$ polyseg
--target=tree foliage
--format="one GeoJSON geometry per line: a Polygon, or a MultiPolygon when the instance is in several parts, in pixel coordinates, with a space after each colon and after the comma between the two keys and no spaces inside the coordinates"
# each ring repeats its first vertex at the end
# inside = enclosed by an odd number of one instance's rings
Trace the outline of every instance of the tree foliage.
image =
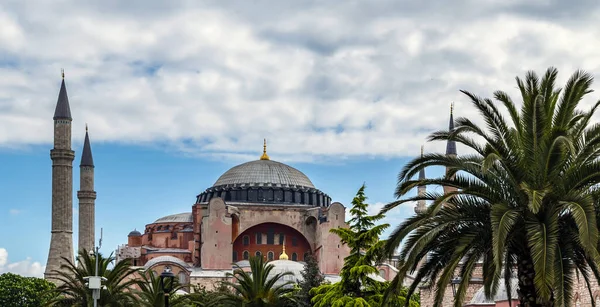
{"type": "MultiPolygon", "coordinates": [[[[54,290],[59,297],[50,302],[52,306],[63,306],[61,305],[88,307],[92,301],[92,290],[88,289],[85,278],[86,277],[95,275],[96,260],[94,256],[90,256],[86,250],[80,251],[75,263],[70,259],[64,258],[66,264],[61,265],[63,270],[55,272],[60,276],[56,277],[63,283],[54,290]]],[[[114,263],[115,259],[111,254],[107,259],[100,253],[97,260],[99,264],[98,269],[98,276],[103,276],[108,280],[103,285],[98,302],[98,306],[112,306],[117,307],[138,306],[135,300],[134,292],[130,291],[136,283],[135,279],[130,278],[137,270],[131,268],[129,261],[121,261],[115,264],[113,268],[109,270],[109,266],[114,263]]]]}
{"type": "Polygon", "coordinates": [[[305,265],[304,269],[301,273],[302,277],[302,281],[298,284],[299,288],[297,295],[299,306],[311,307],[312,305],[311,300],[313,296],[309,293],[311,289],[319,286],[324,282],[324,278],[320,271],[317,260],[313,255],[309,255],[305,260],[305,265]]]}
{"type": "Polygon", "coordinates": [[[397,278],[401,280],[408,273],[418,271],[408,294],[413,293],[422,281],[430,282],[435,292],[435,306],[441,306],[444,293],[455,273],[461,275],[454,306],[461,306],[466,294],[469,281],[479,260],[483,261],[483,284],[487,297],[494,296],[501,281],[511,294],[511,278],[517,275],[520,305],[524,307],[539,306],[571,306],[575,279],[584,281],[589,291],[591,279],[599,279],[598,226],[598,208],[600,173],[600,124],[591,122],[599,103],[595,103],[586,111],[578,110],[582,100],[591,90],[592,76],[579,70],[570,77],[564,89],[555,88],[557,69],[549,68],[541,79],[533,72],[528,72],[524,79],[516,79],[522,102],[520,110],[506,92],[494,92],[495,101],[463,91],[481,116],[481,125],[468,118],[458,118],[454,131],[441,131],[431,134],[430,140],[455,141],[469,148],[470,154],[459,157],[429,154],[409,162],[400,173],[396,196],[400,199],[386,206],[385,211],[407,202],[423,199],[433,201],[427,211],[406,220],[390,236],[386,249],[390,254],[404,241],[401,252],[402,265],[397,278]],[[407,197],[410,190],[419,185],[452,187],[458,190],[447,195],[432,192],[422,197],[407,197]],[[413,180],[419,171],[430,166],[447,167],[447,175],[435,179],[413,180]]]}
{"type": "Polygon", "coordinates": [[[294,291],[294,281],[283,281],[284,277],[290,275],[294,274],[290,272],[280,273],[269,276],[274,266],[264,262],[262,257],[251,257],[249,260],[251,272],[247,272],[238,266],[234,269],[233,274],[228,274],[233,281],[225,281],[224,285],[232,289],[233,293],[225,296],[221,302],[223,306],[256,307],[273,307],[289,305],[290,301],[293,301],[292,295],[294,291]]]}
{"type": "Polygon", "coordinates": [[[7,307],[36,307],[43,306],[55,297],[55,293],[51,292],[56,286],[52,283],[41,278],[29,277],[25,277],[11,273],[5,273],[0,275],[0,306],[7,307]]]}
{"type": "MultiPolygon", "coordinates": [[[[337,234],[340,238],[342,243],[350,247],[350,253],[344,260],[344,265],[340,273],[341,281],[333,284],[325,284],[315,288],[310,292],[315,296],[312,300],[315,307],[351,307],[355,306],[376,307],[381,306],[383,295],[390,283],[375,280],[378,271],[375,265],[383,258],[385,241],[379,239],[382,233],[390,225],[386,224],[376,225],[376,222],[384,218],[384,214],[368,215],[368,203],[366,205],[365,184],[358,191],[352,202],[350,212],[353,218],[349,221],[350,227],[331,229],[331,232],[337,234]]],[[[394,297],[393,301],[404,303],[407,297],[400,294],[394,297]]],[[[419,306],[418,302],[410,299],[410,306],[419,306]]]]}
{"type": "MultiPolygon", "coordinates": [[[[141,274],[141,279],[136,280],[136,283],[139,288],[136,294],[137,296],[137,302],[138,306],[149,307],[165,307],[165,293],[162,288],[160,281],[160,277],[156,276],[150,271],[147,271],[141,274]]],[[[176,292],[184,287],[175,278],[172,285],[168,284],[172,281],[165,279],[166,286],[172,289],[168,294],[169,306],[174,307],[179,307],[190,306],[191,303],[186,295],[177,295],[176,292]]]]}

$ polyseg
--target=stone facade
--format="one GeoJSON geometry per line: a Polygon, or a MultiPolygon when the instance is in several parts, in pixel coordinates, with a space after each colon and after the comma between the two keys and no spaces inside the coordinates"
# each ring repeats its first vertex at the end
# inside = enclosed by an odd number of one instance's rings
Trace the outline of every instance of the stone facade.
{"type": "MultiPolygon", "coordinates": [[[[75,154],[71,147],[71,124],[72,120],[69,112],[69,119],[65,116],[55,116],[54,121],[54,148],[51,150],[50,155],[52,162],[52,218],[51,239],[48,259],[46,269],[44,274],[45,278],[53,282],[58,283],[56,271],[61,270],[61,265],[65,263],[65,259],[73,259],[72,226],[73,218],[72,214],[73,188],[73,173],[72,164],[75,154]]],[[[57,111],[59,105],[65,101],[60,98],[66,98],[66,89],[63,81],[57,104],[57,111]]]]}
{"type": "Polygon", "coordinates": [[[94,190],[94,166],[80,166],[80,190],[76,193],[79,200],[79,238],[78,243],[79,247],[78,250],[84,249],[88,251],[93,250],[95,245],[95,205],[96,193],[94,190]]]}

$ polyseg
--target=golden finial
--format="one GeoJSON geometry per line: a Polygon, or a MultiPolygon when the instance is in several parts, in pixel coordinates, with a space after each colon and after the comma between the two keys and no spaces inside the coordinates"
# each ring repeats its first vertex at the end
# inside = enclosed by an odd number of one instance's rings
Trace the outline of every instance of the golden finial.
{"type": "Polygon", "coordinates": [[[281,255],[279,256],[279,260],[288,260],[289,258],[285,251],[285,244],[283,244],[283,249],[281,255]]]}
{"type": "Polygon", "coordinates": [[[87,134],[88,131],[88,125],[89,124],[85,123],[85,128],[87,134]]]}
{"type": "Polygon", "coordinates": [[[64,69],[61,69],[62,80],[63,79],[65,78],[64,69]]]}
{"type": "Polygon", "coordinates": [[[263,152],[262,157],[261,155],[260,160],[270,160],[269,156],[267,155],[267,151],[266,147],[267,147],[266,139],[264,139],[263,152]]]}

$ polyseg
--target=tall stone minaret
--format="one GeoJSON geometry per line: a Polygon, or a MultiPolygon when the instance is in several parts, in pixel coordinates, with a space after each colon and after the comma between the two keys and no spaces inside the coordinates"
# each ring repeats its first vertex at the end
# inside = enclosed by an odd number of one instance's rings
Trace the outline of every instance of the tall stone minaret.
{"type": "MultiPolygon", "coordinates": [[[[450,157],[456,157],[457,153],[456,146],[456,142],[454,141],[449,141],[451,140],[447,141],[446,151],[446,155],[450,157]]],[[[449,132],[450,132],[454,131],[454,127],[453,108],[453,104],[451,104],[450,113],[449,128],[449,132]]],[[[444,189],[444,193],[447,194],[451,192],[456,191],[456,188],[452,187],[444,186],[443,189],[444,189]]],[[[447,168],[446,173],[448,173],[448,169],[447,168]]]]}
{"type": "Polygon", "coordinates": [[[72,120],[63,72],[62,75],[62,82],[53,118],[54,122],[54,148],[50,151],[50,155],[52,162],[52,215],[51,238],[49,253],[45,273],[45,278],[53,282],[58,283],[56,271],[61,270],[61,265],[65,263],[64,258],[72,260],[73,258],[72,230],[73,218],[72,214],[73,200],[72,163],[74,159],[74,152],[71,148],[71,126],[72,120]]]}
{"type": "Polygon", "coordinates": [[[78,250],[81,251],[83,249],[87,251],[93,250],[95,242],[95,205],[96,193],[94,190],[94,166],[89,137],[87,124],[85,138],[80,165],[80,190],[76,193],[79,200],[79,229],[78,250]]]}
{"type": "MultiPolygon", "coordinates": [[[[426,201],[424,200],[418,200],[417,205],[414,210],[415,210],[415,213],[419,214],[424,212],[427,210],[426,205],[426,201]]],[[[418,196],[424,196],[426,193],[426,186],[424,185],[419,185],[418,188],[418,196]]],[[[425,175],[425,170],[421,169],[419,173],[419,180],[423,180],[426,178],[425,175]]],[[[422,145],[421,147],[421,157],[423,157],[424,152],[424,148],[422,145]]]]}

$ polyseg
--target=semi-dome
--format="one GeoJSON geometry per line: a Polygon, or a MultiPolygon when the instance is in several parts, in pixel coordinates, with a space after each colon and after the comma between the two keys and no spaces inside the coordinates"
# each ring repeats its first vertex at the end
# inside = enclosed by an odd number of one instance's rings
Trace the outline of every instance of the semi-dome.
{"type": "Polygon", "coordinates": [[[153,223],[192,223],[193,221],[192,213],[190,212],[185,212],[187,213],[183,213],[175,214],[159,218],[153,223]]]}
{"type": "Polygon", "coordinates": [[[213,186],[214,187],[243,184],[269,184],[277,186],[297,186],[309,188],[315,188],[313,184],[307,176],[300,171],[288,165],[276,161],[268,160],[256,160],[238,165],[230,169],[220,176],[213,186]]]}
{"type": "Polygon", "coordinates": [[[220,198],[229,203],[236,203],[237,205],[250,204],[300,205],[305,205],[323,207],[328,207],[331,202],[330,197],[315,187],[311,181],[305,174],[293,167],[270,159],[266,152],[266,144],[265,142],[263,153],[259,160],[247,162],[233,167],[220,176],[212,186],[197,196],[196,203],[207,203],[213,198],[220,198]]]}

